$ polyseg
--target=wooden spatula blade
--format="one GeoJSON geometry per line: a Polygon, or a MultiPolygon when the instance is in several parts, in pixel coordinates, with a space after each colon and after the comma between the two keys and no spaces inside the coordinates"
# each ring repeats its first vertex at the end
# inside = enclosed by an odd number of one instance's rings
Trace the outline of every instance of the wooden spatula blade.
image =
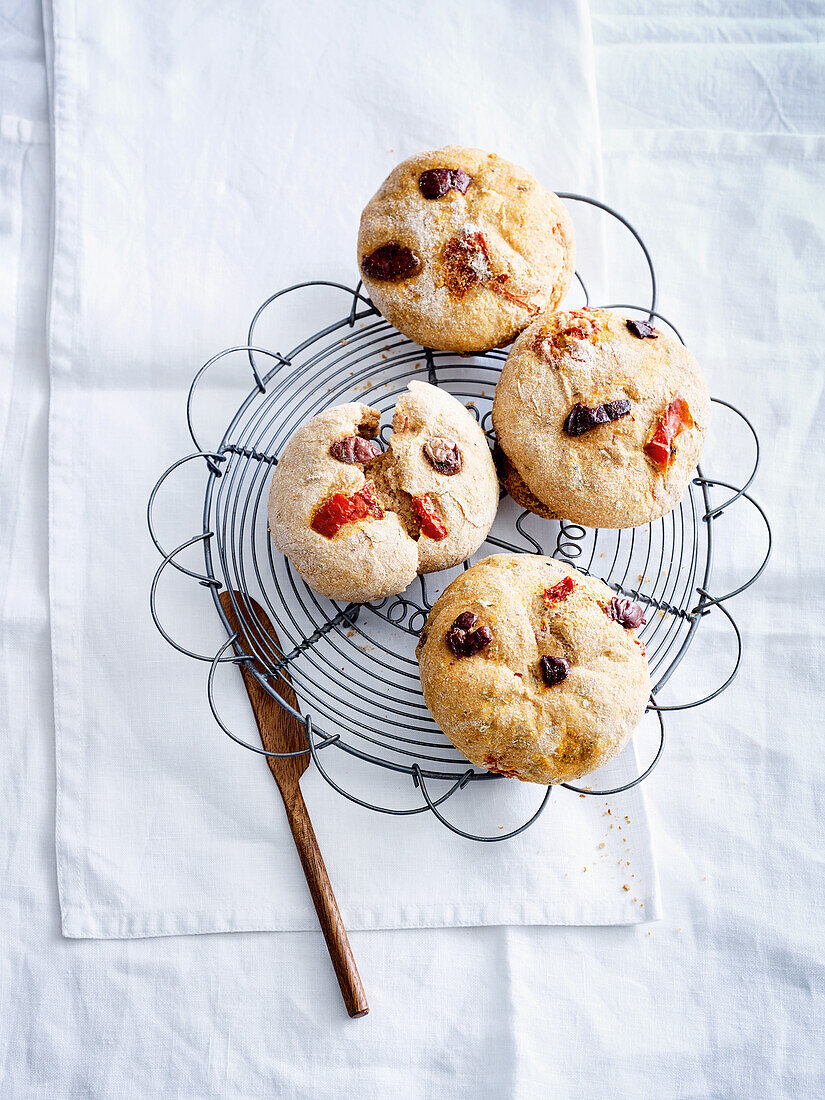
{"type": "MultiPolygon", "coordinates": [[[[240,668],[250,699],[263,745],[267,752],[300,752],[308,747],[306,732],[302,723],[285,709],[265,690],[247,665],[243,663],[240,668]]],[[[265,611],[254,599],[235,593],[235,601],[243,616],[241,621],[229,591],[223,591],[219,598],[232,630],[239,635],[239,641],[244,652],[253,655],[260,651],[266,643],[261,634],[262,630],[266,632],[268,643],[274,654],[282,653],[278,637],[265,611]]],[[[304,752],[299,756],[288,758],[267,757],[269,767],[280,787],[282,783],[296,783],[309,764],[309,752],[304,752]]],[[[272,687],[289,706],[298,711],[298,701],[287,672],[284,677],[272,676],[267,679],[272,687]]]]}
{"type": "MultiPolygon", "coordinates": [[[[309,752],[296,756],[266,757],[281,794],[290,827],[348,1013],[353,1018],[365,1016],[370,1010],[346,932],[298,782],[309,764],[309,752]]],[[[282,753],[300,752],[308,747],[306,731],[299,719],[287,711],[265,689],[245,662],[240,667],[265,751],[282,753]]],[[[223,591],[219,598],[232,630],[236,633],[244,653],[255,656],[264,644],[260,630],[264,630],[276,654],[282,653],[278,637],[266,613],[256,601],[237,592],[223,591]]],[[[283,677],[271,676],[268,681],[281,698],[297,712],[298,701],[287,672],[284,668],[283,677]]]]}

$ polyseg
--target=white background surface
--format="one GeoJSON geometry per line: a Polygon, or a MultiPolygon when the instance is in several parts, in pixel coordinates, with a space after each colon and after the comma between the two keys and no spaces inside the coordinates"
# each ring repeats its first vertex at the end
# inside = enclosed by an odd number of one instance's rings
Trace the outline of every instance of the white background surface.
{"type": "MultiPolygon", "coordinates": [[[[813,9],[778,20],[743,9],[724,19],[707,4],[630,16],[615,6],[594,22],[605,153],[605,199],[626,210],[635,205],[667,291],[666,307],[703,360],[713,391],[745,405],[761,431],[766,457],[754,492],[770,513],[776,534],[775,558],[760,585],[733,608],[749,642],[740,678],[718,702],[674,721],[668,754],[647,788],[662,880],[665,919],[636,929],[493,928],[356,933],[352,938],[373,1011],[364,1021],[347,1022],[317,933],[247,934],[107,942],[61,939],[54,860],[53,731],[46,586],[46,373],[43,304],[49,180],[45,120],[37,35],[4,40],[21,63],[3,68],[3,114],[27,120],[4,125],[0,238],[6,279],[16,268],[18,292],[4,299],[3,392],[15,415],[4,418],[2,481],[3,661],[0,705],[7,764],[0,775],[6,823],[1,840],[0,1091],[9,1096],[474,1096],[818,1096],[825,1090],[822,1048],[822,692],[822,378],[816,333],[822,333],[823,269],[822,21],[813,9]],[[16,181],[25,195],[25,218],[16,217],[16,181]]],[[[736,523],[742,560],[758,560],[760,536],[744,515],[736,523]]]]}

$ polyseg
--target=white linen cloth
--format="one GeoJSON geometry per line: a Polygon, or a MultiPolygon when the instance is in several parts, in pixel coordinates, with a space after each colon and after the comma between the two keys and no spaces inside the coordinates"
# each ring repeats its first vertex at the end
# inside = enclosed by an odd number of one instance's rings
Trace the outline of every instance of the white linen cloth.
{"type": "MultiPolygon", "coordinates": [[[[185,393],[198,365],[221,347],[244,342],[247,320],[267,293],[307,277],[355,283],[354,242],[360,206],[396,159],[414,150],[457,140],[506,151],[560,189],[597,192],[601,165],[585,9],[569,0],[547,18],[542,6],[488,6],[472,21],[436,2],[417,6],[415,20],[368,5],[354,21],[352,10],[307,4],[288,9],[229,4],[204,12],[200,3],[180,4],[162,21],[153,17],[154,4],[54,3],[55,217],[50,311],[51,415],[50,457],[51,613],[57,744],[57,859],[64,935],[98,937],[316,927],[316,921],[274,784],[263,760],[226,740],[207,709],[206,668],[175,653],[158,636],[148,615],[148,592],[158,559],[144,529],[145,506],[152,484],[170,462],[193,449],[185,433],[185,393]],[[548,50],[564,58],[563,79],[544,72],[548,50]]],[[[633,923],[658,917],[657,885],[641,789],[605,802],[558,790],[539,824],[503,844],[475,845],[450,833],[431,817],[381,817],[341,799],[311,768],[302,785],[348,928],[524,923],[633,923]]],[[[206,590],[169,572],[158,589],[158,611],[173,636],[198,653],[214,653],[225,638],[206,590]]],[[[545,792],[528,784],[477,785],[444,809],[465,828],[493,836],[528,819],[545,792]]],[[[156,508],[164,542],[172,549],[201,528],[203,474],[185,469],[163,489],[156,508]]],[[[422,803],[411,782],[378,768],[351,768],[351,760],[332,749],[323,763],[367,800],[400,807],[422,803]]],[[[258,739],[239,675],[228,667],[218,679],[221,710],[231,727],[253,742],[258,739]]],[[[240,387],[206,390],[210,424],[225,424],[252,379],[243,368],[240,387]]],[[[350,303],[340,296],[303,315],[303,336],[348,312],[350,303]]],[[[583,270],[601,274],[600,236],[589,239],[585,217],[580,250],[583,270]]],[[[602,787],[616,786],[638,774],[631,751],[602,787]]]]}
{"type": "MultiPolygon", "coordinates": [[[[597,20],[599,85],[621,90],[628,112],[649,104],[642,128],[655,129],[692,78],[695,91],[657,135],[632,131],[607,141],[607,199],[619,205],[644,194],[646,211],[638,220],[660,266],[683,222],[697,250],[689,268],[708,300],[728,300],[742,279],[749,292],[736,297],[736,346],[721,353],[719,331],[708,348],[717,392],[749,407],[766,446],[777,437],[753,491],[774,520],[780,548],[756,591],[732,604],[748,646],[738,680],[716,704],[674,720],[666,755],[650,786],[665,902],[664,919],[643,928],[475,928],[355,933],[352,938],[373,1011],[364,1021],[348,1022],[318,932],[94,942],[61,937],[54,862],[54,755],[48,608],[45,316],[50,205],[39,12],[21,5],[5,24],[0,56],[0,114],[25,122],[5,125],[2,155],[19,161],[19,189],[3,187],[0,249],[19,274],[13,303],[1,298],[3,394],[12,386],[15,436],[2,438],[0,553],[0,724],[5,748],[0,787],[0,1094],[17,1098],[162,1097],[461,1097],[526,1100],[539,1096],[811,1098],[825,1093],[822,1043],[821,713],[823,524],[808,492],[824,472],[817,420],[821,384],[816,341],[800,341],[789,320],[798,306],[810,322],[823,296],[820,143],[793,136],[730,135],[665,134],[672,125],[685,130],[699,108],[713,129],[709,96],[733,132],[757,110],[762,130],[792,132],[799,116],[789,110],[806,25],[802,20],[736,19],[738,36],[761,36],[760,56],[776,58],[754,100],[731,75],[756,58],[742,45],[715,56],[712,87],[695,79],[704,52],[701,37],[725,31],[696,12],[657,5],[643,22],[629,22],[658,84],[621,84],[628,51],[613,56],[609,23],[597,20]],[[665,37],[697,36],[689,65],[679,65],[665,37]],[[748,247],[761,225],[786,228],[776,248],[748,247]],[[771,389],[760,420],[746,392],[766,379],[771,389]],[[20,249],[16,264],[6,233],[11,209],[20,249]],[[805,464],[807,486],[789,474],[794,458],[805,464]],[[765,342],[762,309],[780,317],[765,342]],[[730,745],[738,750],[741,777],[731,775],[730,745]],[[674,190],[684,191],[678,221],[671,214],[674,190]],[[744,330],[757,334],[746,342],[747,360],[736,352],[744,330]],[[701,254],[718,259],[698,272],[701,254]],[[13,372],[4,349],[14,346],[13,372]]],[[[817,77],[808,87],[809,119],[821,115],[822,50],[817,77]]],[[[705,328],[697,310],[687,321],[686,334],[698,342],[705,328]]],[[[681,243],[665,273],[670,281],[681,271],[681,243]]],[[[612,102],[610,122],[622,123],[622,102],[612,102]]]]}

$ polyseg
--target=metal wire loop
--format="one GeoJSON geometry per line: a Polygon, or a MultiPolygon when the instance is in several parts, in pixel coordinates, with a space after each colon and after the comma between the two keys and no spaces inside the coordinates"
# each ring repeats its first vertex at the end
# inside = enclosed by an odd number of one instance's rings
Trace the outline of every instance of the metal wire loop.
{"type": "MultiPolygon", "coordinates": [[[[156,534],[154,524],[154,507],[156,499],[161,488],[169,476],[180,467],[194,459],[203,458],[208,460],[221,461],[225,457],[214,452],[196,452],[178,460],[167,468],[156,483],[151,492],[147,508],[147,521],[151,539],[162,557],[170,559],[169,564],[179,571],[193,578],[203,582],[211,583],[211,579],[187,568],[174,561],[161,544],[156,534]]],[[[203,531],[201,537],[210,537],[208,531],[203,531]]]]}
{"type": "Polygon", "coordinates": [[[310,750],[313,755],[313,761],[327,783],[338,793],[355,804],[370,810],[392,816],[412,816],[430,811],[435,806],[441,805],[466,784],[469,772],[460,776],[446,792],[439,798],[432,801],[428,800],[421,806],[403,809],[387,807],[365,801],[354,795],[338,784],[330,775],[315,755],[316,748],[312,735],[312,724],[310,716],[306,716],[307,728],[310,750]]]}
{"type": "MultiPolygon", "coordinates": [[[[289,365],[289,361],[279,354],[268,349],[254,347],[247,344],[234,346],[218,352],[202,365],[195,375],[187,396],[186,413],[187,424],[190,436],[200,452],[205,451],[198,439],[194,427],[192,410],[194,395],[204,376],[213,365],[223,359],[238,352],[257,353],[268,357],[276,361],[280,365],[285,364],[289,365]]],[[[262,394],[266,393],[266,387],[253,361],[252,366],[253,374],[258,392],[262,394]]],[[[220,476],[220,469],[214,469],[210,468],[216,476],[220,476]]]]}
{"type": "MultiPolygon", "coordinates": [[[[701,587],[697,587],[697,591],[702,599],[700,603],[694,610],[693,614],[708,612],[711,607],[720,605],[732,598],[742,593],[754,584],[762,574],[767,566],[772,553],[772,531],[766,514],[761,506],[748,494],[744,492],[739,492],[726,504],[726,508],[731,504],[741,499],[745,500],[756,509],[765,526],[768,543],[764,558],[754,573],[744,582],[722,596],[714,597],[701,587]]],[[[697,479],[703,486],[714,487],[733,488],[731,484],[711,479],[697,479]]]]}
{"type": "MultiPolygon", "coordinates": [[[[749,489],[758,471],[760,460],[760,448],[758,436],[752,423],[737,407],[719,398],[711,398],[712,402],[725,407],[736,414],[748,428],[753,438],[755,449],[755,459],[750,473],[742,487],[737,489],[734,495],[720,505],[716,506],[704,517],[706,522],[716,518],[721,515],[749,489]]],[[[722,482],[714,483],[731,489],[736,489],[734,485],[726,485],[722,482]]]]}
{"type": "MultiPolygon", "coordinates": [[[[150,611],[156,627],[165,640],[174,648],[190,658],[202,661],[212,661],[212,655],[198,654],[179,644],[166,630],[160,621],[156,607],[157,589],[160,578],[163,572],[177,554],[200,541],[206,541],[213,536],[211,531],[195,536],[183,543],[164,558],[154,575],[150,591],[150,611]]],[[[220,586],[220,582],[215,578],[205,577],[199,582],[210,587],[220,586]]]]}
{"type": "MultiPolygon", "coordinates": [[[[660,738],[658,748],[652,761],[645,770],[632,780],[624,784],[614,788],[602,790],[595,790],[586,787],[582,788],[569,783],[561,783],[560,786],[583,795],[602,797],[621,793],[631,789],[639,784],[648,777],[660,760],[665,744],[665,727],[661,712],[657,716],[660,727],[660,738]]],[[[660,709],[654,705],[651,696],[651,702],[646,709],[658,711],[660,709]]]]}
{"type": "MultiPolygon", "coordinates": [[[[274,293],[259,306],[250,323],[247,342],[248,346],[249,361],[260,390],[264,393],[264,386],[260,379],[254,359],[254,353],[260,350],[253,346],[255,329],[264,312],[276,301],[295,291],[311,287],[325,287],[342,290],[353,298],[347,321],[348,327],[353,328],[359,316],[379,315],[377,310],[369,298],[361,294],[362,282],[359,278],[358,284],[354,289],[333,281],[319,280],[311,280],[295,284],[274,293]],[[359,300],[367,308],[359,315],[357,308],[359,300]]],[[[280,361],[289,365],[290,359],[278,355],[280,361]]]]}
{"type": "Polygon", "coordinates": [[[641,249],[647,262],[651,284],[651,300],[649,311],[651,318],[655,313],[657,297],[657,287],[654,266],[648,249],[638,232],[631,223],[614,209],[608,205],[590,197],[574,193],[557,192],[559,198],[577,201],[597,208],[611,215],[628,229],[641,249]]]}
{"type": "MultiPolygon", "coordinates": [[[[525,831],[541,816],[549,800],[552,790],[552,786],[547,786],[544,796],[537,810],[529,819],[514,830],[497,835],[488,836],[471,833],[460,828],[446,818],[438,809],[439,801],[431,798],[422,772],[418,764],[414,764],[413,769],[415,785],[421,789],[428,807],[440,822],[454,833],[466,839],[484,843],[494,843],[510,839],[525,831]]],[[[471,768],[458,783],[456,789],[464,786],[474,773],[471,768]]]]}
{"type": "Polygon", "coordinates": [[[733,669],[727,678],[716,690],[701,698],[685,703],[661,706],[651,703],[647,709],[659,712],[666,712],[687,710],[704,704],[714,699],[724,692],[733,681],[738,673],[742,658],[743,649],[741,633],[737,624],[728,610],[722,604],[715,604],[718,608],[727,618],[734,630],[737,646],[737,653],[733,669]]]}
{"type": "MultiPolygon", "coordinates": [[[[239,664],[256,661],[252,655],[241,653],[227,659],[223,658],[224,651],[239,642],[239,637],[236,632],[220,647],[211,662],[207,685],[207,692],[210,708],[217,723],[226,735],[234,742],[262,756],[277,758],[286,758],[307,755],[310,751],[309,740],[306,748],[291,752],[279,752],[269,751],[260,746],[248,742],[231,731],[223,721],[217,709],[214,697],[214,676],[219,663],[230,663],[239,664]]],[[[319,750],[338,741],[340,735],[333,735],[322,740],[314,749],[319,750]]],[[[304,729],[308,729],[306,721],[304,729]]]]}

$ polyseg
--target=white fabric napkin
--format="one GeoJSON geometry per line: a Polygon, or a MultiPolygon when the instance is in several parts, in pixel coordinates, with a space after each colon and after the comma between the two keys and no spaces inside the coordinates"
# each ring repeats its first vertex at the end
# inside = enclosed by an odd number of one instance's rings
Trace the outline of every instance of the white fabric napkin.
{"type": "MultiPolygon", "coordinates": [[[[193,449],[185,430],[185,392],[198,365],[222,347],[243,342],[251,312],[267,294],[296,280],[319,277],[352,284],[359,208],[396,160],[417,149],[457,141],[493,148],[526,164],[556,189],[595,193],[601,180],[587,13],[575,0],[553,8],[490,4],[479,14],[433,2],[390,14],[380,6],[275,6],[177,4],[160,18],[155,5],[56,0],[52,32],[56,194],[50,333],[52,396],[50,449],[51,597],[58,774],[57,855],[63,934],[106,937],[316,926],[273,780],[261,758],[235,746],[218,730],[206,703],[206,668],[170,650],[149,621],[148,592],[158,560],[144,526],[150,487],[168,463],[193,449]]],[[[633,923],[658,915],[657,884],[641,792],[604,802],[559,790],[537,826],[505,844],[476,845],[452,835],[429,815],[405,818],[375,815],[340,798],[310,769],[302,784],[346,923],[353,928],[519,923],[633,923]]],[[[224,638],[207,590],[169,570],[158,589],[158,608],[169,633],[196,652],[214,653],[224,638]]],[[[511,828],[528,816],[544,792],[527,784],[478,784],[457,807],[459,825],[489,834],[511,828]]],[[[204,473],[187,467],[170,480],[159,505],[161,537],[170,548],[199,530],[204,473]]],[[[372,768],[349,778],[368,799],[396,807],[422,804],[409,779],[372,768]]],[[[238,674],[228,666],[217,682],[225,721],[249,741],[257,737],[238,674]]],[[[215,427],[238,402],[238,377],[206,394],[203,413],[215,427]]],[[[582,261],[598,283],[602,263],[599,229],[580,215],[582,261]]],[[[342,312],[321,302],[302,321],[316,328],[342,312]]],[[[338,776],[352,761],[330,749],[323,758],[338,776]]],[[[630,779],[635,765],[630,752],[614,774],[630,779]]]]}
{"type": "MultiPolygon", "coordinates": [[[[644,928],[540,928],[440,929],[353,935],[372,1010],[353,1035],[318,934],[192,937],[89,943],[60,940],[53,877],[53,750],[46,590],[45,411],[49,396],[42,373],[41,230],[49,221],[44,149],[22,151],[30,207],[23,221],[13,382],[14,428],[1,470],[3,558],[0,717],[6,749],[0,784],[6,827],[0,831],[0,972],[0,1091],[7,1096],[340,1096],[342,1089],[365,1098],[471,1095],[479,1100],[520,1100],[546,1094],[610,1095],[618,1097],[817,1097],[825,1080],[821,1031],[822,787],[823,528],[809,490],[824,474],[820,422],[811,409],[821,386],[818,342],[798,338],[798,325],[815,333],[823,328],[821,191],[825,183],[824,143],[799,136],[640,135],[634,131],[611,139],[606,150],[607,198],[629,212],[643,192],[646,213],[637,216],[691,342],[701,354],[717,392],[747,404],[760,428],[767,458],[755,488],[782,540],[760,586],[734,605],[747,642],[744,664],[729,692],[703,710],[673,718],[667,752],[649,787],[667,918],[644,928]],[[672,248],[674,190],[683,191],[677,219],[696,243],[683,270],[684,249],[672,248]],[[706,324],[705,300],[729,302],[738,316],[734,328],[706,324]],[[769,387],[760,413],[754,400],[764,379],[769,387]],[[764,226],[772,247],[763,249],[753,227],[764,226]],[[696,283],[707,288],[699,305],[692,305],[696,283]]],[[[761,92],[781,118],[798,51],[777,46],[784,57],[761,92]]],[[[685,72],[665,63],[651,102],[661,111],[697,64],[695,51],[685,72]]],[[[14,189],[3,187],[0,242],[4,263],[16,261],[6,236],[7,215],[20,222],[14,189]]],[[[14,303],[0,299],[0,326],[14,325],[14,303]]],[[[820,80],[808,90],[821,113],[820,80]]]]}

